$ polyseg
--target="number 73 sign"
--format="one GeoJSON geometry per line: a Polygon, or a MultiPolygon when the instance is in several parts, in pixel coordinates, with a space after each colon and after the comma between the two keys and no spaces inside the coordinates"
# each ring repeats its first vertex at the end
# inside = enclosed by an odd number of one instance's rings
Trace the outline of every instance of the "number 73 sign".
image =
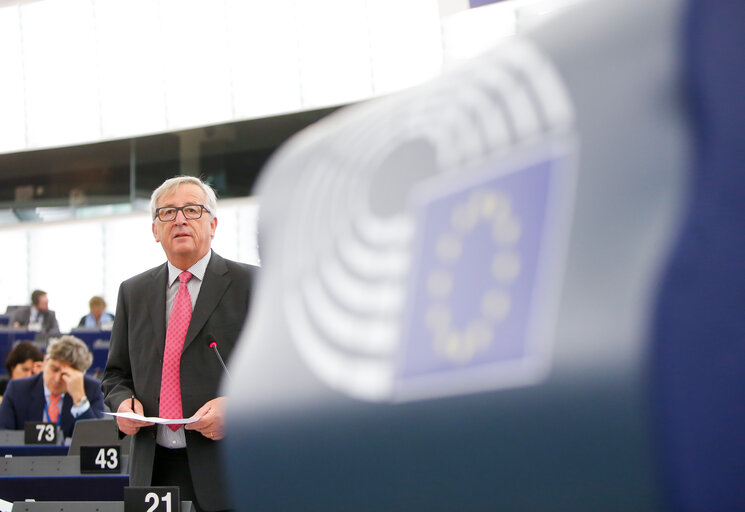
{"type": "Polygon", "coordinates": [[[56,425],[52,423],[38,422],[33,422],[29,421],[24,423],[24,444],[45,444],[52,445],[61,444],[63,440],[61,429],[56,425]]]}

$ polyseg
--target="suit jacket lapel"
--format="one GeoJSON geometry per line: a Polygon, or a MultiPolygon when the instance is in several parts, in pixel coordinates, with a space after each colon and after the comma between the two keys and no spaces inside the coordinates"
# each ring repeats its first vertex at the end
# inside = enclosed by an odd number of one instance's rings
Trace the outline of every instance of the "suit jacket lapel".
{"type": "Polygon", "coordinates": [[[37,377],[31,387],[31,392],[29,410],[29,419],[32,421],[44,421],[44,412],[46,401],[43,383],[43,373],[37,374],[37,377]],[[33,418],[39,418],[37,419],[31,419],[33,418]]]}
{"type": "Polygon", "coordinates": [[[217,306],[221,298],[227,289],[230,283],[227,266],[223,258],[213,252],[205,272],[204,277],[195,306],[184,343],[184,350],[193,342],[197,334],[203,327],[217,306]]]}
{"type": "Polygon", "coordinates": [[[150,308],[150,317],[156,349],[162,359],[164,353],[166,330],[166,298],[166,290],[168,283],[168,267],[167,263],[155,269],[152,282],[145,284],[151,289],[146,293],[141,295],[144,297],[151,296],[151,300],[145,302],[145,306],[150,308]]]}

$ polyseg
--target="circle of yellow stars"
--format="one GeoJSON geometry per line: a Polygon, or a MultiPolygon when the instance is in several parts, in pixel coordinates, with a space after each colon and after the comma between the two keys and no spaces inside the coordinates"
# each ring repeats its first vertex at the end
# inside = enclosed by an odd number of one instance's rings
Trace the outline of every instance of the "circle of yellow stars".
{"type": "Polygon", "coordinates": [[[426,286],[429,299],[429,306],[425,314],[425,324],[432,336],[435,352],[456,363],[466,363],[489,347],[494,340],[497,327],[509,314],[512,306],[508,288],[521,273],[521,260],[515,247],[521,236],[521,224],[513,212],[510,198],[503,192],[496,190],[474,190],[465,201],[457,205],[451,212],[449,229],[442,233],[436,241],[435,256],[438,264],[427,276],[426,286]],[[460,330],[453,325],[449,299],[454,287],[453,265],[462,257],[464,240],[483,221],[489,224],[491,236],[498,247],[490,261],[490,276],[483,276],[492,283],[480,299],[480,310],[473,312],[472,319],[460,330]]]}

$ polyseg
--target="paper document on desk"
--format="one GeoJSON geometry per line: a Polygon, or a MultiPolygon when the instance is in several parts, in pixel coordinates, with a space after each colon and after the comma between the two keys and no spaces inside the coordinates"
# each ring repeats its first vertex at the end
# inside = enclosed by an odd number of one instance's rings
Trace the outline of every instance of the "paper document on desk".
{"type": "Polygon", "coordinates": [[[131,419],[165,425],[182,424],[189,424],[198,421],[202,417],[174,419],[169,419],[157,417],[148,417],[131,412],[118,413],[106,412],[103,414],[131,419]]]}

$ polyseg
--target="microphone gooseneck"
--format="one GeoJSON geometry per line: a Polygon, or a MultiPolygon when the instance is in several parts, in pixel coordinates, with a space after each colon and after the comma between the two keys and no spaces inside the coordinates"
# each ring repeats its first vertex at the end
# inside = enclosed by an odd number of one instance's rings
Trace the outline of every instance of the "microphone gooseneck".
{"type": "Polygon", "coordinates": [[[209,348],[213,349],[215,354],[224,370],[226,376],[230,379],[231,377],[229,372],[219,351],[217,342],[213,334],[209,334],[208,337],[209,348]]]}

